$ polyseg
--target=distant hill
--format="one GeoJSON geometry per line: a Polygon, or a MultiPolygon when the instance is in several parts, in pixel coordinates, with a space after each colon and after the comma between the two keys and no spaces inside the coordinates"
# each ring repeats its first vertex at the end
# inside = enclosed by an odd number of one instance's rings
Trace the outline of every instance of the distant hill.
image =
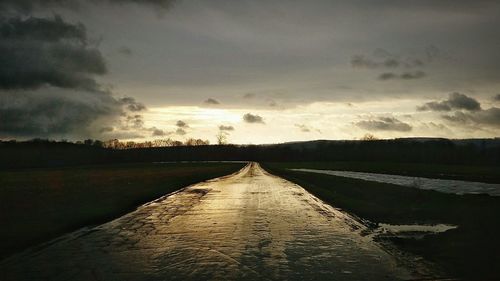
{"type": "MultiPolygon", "coordinates": [[[[406,138],[400,138],[384,140],[371,140],[374,141],[381,141],[385,142],[387,141],[396,143],[403,142],[430,143],[445,142],[449,142],[453,143],[457,145],[472,145],[480,147],[500,147],[500,138],[485,138],[463,139],[452,139],[429,137],[408,137],[406,138]]],[[[294,148],[305,148],[310,149],[327,145],[332,144],[341,144],[356,143],[360,143],[367,142],[364,140],[314,140],[310,141],[301,141],[287,142],[279,144],[273,144],[279,146],[286,146],[294,148]]]]}

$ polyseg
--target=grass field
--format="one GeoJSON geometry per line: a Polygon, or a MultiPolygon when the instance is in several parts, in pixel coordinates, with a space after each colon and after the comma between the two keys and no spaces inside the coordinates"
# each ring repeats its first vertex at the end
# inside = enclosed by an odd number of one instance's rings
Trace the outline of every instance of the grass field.
{"type": "MultiPolygon", "coordinates": [[[[284,168],[316,168],[325,165],[310,163],[303,165],[296,163],[267,163],[262,166],[270,172],[300,185],[323,200],[359,217],[377,223],[404,224],[416,224],[420,223],[431,224],[445,223],[458,225],[458,228],[439,234],[426,236],[422,239],[412,239],[392,238],[391,241],[404,251],[409,251],[422,256],[438,265],[452,276],[472,280],[495,280],[500,274],[498,266],[500,262],[500,241],[498,237],[500,229],[500,221],[497,216],[500,212],[500,198],[483,195],[456,195],[386,184],[341,177],[311,173],[291,171],[284,168]]],[[[331,167],[354,167],[356,163],[332,163],[331,167]]],[[[460,169],[442,166],[442,170],[454,171],[456,174],[460,169]]],[[[365,164],[360,166],[364,169],[370,165],[365,164]]],[[[496,175],[487,175],[494,179],[496,175]]],[[[371,171],[379,169],[374,167],[371,171]]],[[[483,171],[489,170],[484,167],[483,171]]]]}
{"type": "Polygon", "coordinates": [[[185,186],[209,179],[230,174],[242,168],[245,164],[227,163],[191,163],[157,164],[148,163],[146,164],[106,165],[43,169],[31,169],[0,171],[0,219],[2,231],[0,231],[0,258],[6,256],[22,249],[84,226],[102,223],[117,217],[132,210],[139,205],[147,202],[185,186]]]}
{"type": "Polygon", "coordinates": [[[290,168],[302,168],[328,170],[339,170],[365,172],[381,173],[410,176],[416,176],[433,178],[450,179],[473,181],[492,183],[500,183],[500,166],[481,166],[459,165],[432,164],[430,163],[401,163],[379,162],[283,162],[281,163],[273,163],[273,167],[290,168]]]}

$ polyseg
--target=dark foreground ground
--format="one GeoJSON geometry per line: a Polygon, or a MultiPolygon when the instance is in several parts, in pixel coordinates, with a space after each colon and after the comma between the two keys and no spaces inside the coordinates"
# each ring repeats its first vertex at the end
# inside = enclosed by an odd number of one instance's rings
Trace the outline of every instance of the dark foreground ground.
{"type": "MultiPolygon", "coordinates": [[[[419,239],[390,237],[379,237],[381,244],[391,243],[398,246],[400,250],[418,255],[437,264],[449,276],[469,280],[499,280],[500,248],[499,230],[500,198],[483,195],[455,195],[333,176],[292,171],[287,168],[304,168],[361,171],[479,181],[498,183],[499,168],[494,166],[471,166],[436,164],[373,162],[288,162],[263,164],[266,170],[300,185],[316,196],[331,204],[372,223],[409,224],[433,224],[444,223],[458,225],[457,229],[419,239]]],[[[244,164],[214,163],[185,163],[181,164],[121,164],[55,168],[20,169],[0,172],[0,220],[2,224],[0,235],[0,258],[81,227],[103,223],[134,210],[137,206],[188,185],[232,173],[242,168],[244,164]]],[[[274,190],[276,183],[269,184],[267,176],[262,180],[260,172],[249,172],[252,185],[248,193],[250,202],[257,204],[257,210],[263,206],[261,200],[275,199],[282,203],[286,201],[281,193],[266,193],[274,190]],[[263,192],[262,186],[270,187],[269,191],[263,192]]],[[[287,211],[281,210],[282,206],[273,204],[268,207],[287,215],[291,210],[300,215],[300,210],[292,208],[287,211]]],[[[277,230],[266,220],[256,220],[271,231],[277,230]]],[[[272,249],[264,239],[255,250],[272,249]]],[[[273,261],[272,252],[261,260],[273,261]]],[[[269,215],[265,212],[256,212],[257,217],[269,215]]],[[[256,229],[260,236],[269,233],[256,229]]],[[[234,223],[249,224],[235,219],[234,223]]],[[[235,210],[246,210],[247,205],[240,208],[235,210]]],[[[314,229],[314,224],[308,224],[308,228],[314,229]]],[[[276,226],[281,220],[273,220],[276,226]]],[[[236,182],[238,190],[242,187],[236,182]]],[[[199,196],[206,196],[203,191],[199,196]]],[[[219,204],[211,204],[218,208],[219,204]]],[[[193,194],[198,194],[196,188],[193,194]]]]}
{"type": "Polygon", "coordinates": [[[242,168],[245,164],[215,163],[197,163],[151,164],[126,164],[100,165],[60,168],[20,169],[0,172],[0,220],[1,224],[0,239],[0,259],[15,252],[84,226],[99,224],[120,216],[131,211],[139,205],[191,184],[232,173],[242,168]]]}
{"type": "Polygon", "coordinates": [[[437,224],[442,223],[458,225],[458,228],[440,234],[428,235],[421,239],[388,237],[379,239],[389,240],[401,249],[421,256],[438,265],[451,276],[468,280],[498,280],[500,273],[500,241],[499,237],[500,225],[500,198],[483,195],[456,195],[393,185],[327,175],[291,171],[287,168],[333,169],[410,175],[429,176],[447,178],[477,180],[486,179],[490,182],[496,182],[498,167],[474,167],[446,165],[400,164],[382,163],[378,166],[373,163],[319,163],[268,163],[262,166],[270,172],[300,185],[323,200],[350,213],[374,223],[407,224],[437,224]]]}
{"type": "Polygon", "coordinates": [[[33,280],[72,281],[124,280],[128,281],[163,280],[239,280],[298,280],[378,281],[413,280],[429,280],[433,275],[416,272],[416,266],[401,265],[396,258],[386,252],[375,242],[361,234],[368,229],[355,219],[319,200],[301,187],[283,179],[269,174],[256,163],[251,163],[237,173],[192,185],[172,195],[162,197],[110,222],[91,229],[82,229],[59,238],[45,247],[15,255],[0,262],[0,280],[5,281],[33,280]]]}

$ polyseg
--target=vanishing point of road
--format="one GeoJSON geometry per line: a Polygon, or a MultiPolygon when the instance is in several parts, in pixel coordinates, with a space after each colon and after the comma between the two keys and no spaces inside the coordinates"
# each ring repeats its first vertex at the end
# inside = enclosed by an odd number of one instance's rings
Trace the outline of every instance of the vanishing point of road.
{"type": "Polygon", "coordinates": [[[396,263],[395,259],[369,238],[360,234],[367,228],[348,215],[324,203],[297,185],[268,173],[256,163],[251,163],[235,174],[193,185],[142,206],[135,211],[101,226],[80,230],[61,237],[39,248],[26,251],[0,262],[1,280],[215,280],[397,280],[411,278],[410,274],[396,263]]]}

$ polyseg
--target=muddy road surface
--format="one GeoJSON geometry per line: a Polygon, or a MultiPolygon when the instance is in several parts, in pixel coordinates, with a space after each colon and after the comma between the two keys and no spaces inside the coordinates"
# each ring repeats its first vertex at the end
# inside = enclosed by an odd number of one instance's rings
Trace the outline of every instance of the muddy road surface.
{"type": "Polygon", "coordinates": [[[59,238],[40,247],[23,252],[0,262],[0,280],[9,280],[390,280],[413,279],[406,270],[398,266],[395,259],[367,237],[361,235],[365,227],[348,215],[324,203],[300,187],[281,178],[269,174],[256,163],[251,163],[235,174],[194,185],[140,207],[136,211],[98,227],[79,230],[59,238]]]}

